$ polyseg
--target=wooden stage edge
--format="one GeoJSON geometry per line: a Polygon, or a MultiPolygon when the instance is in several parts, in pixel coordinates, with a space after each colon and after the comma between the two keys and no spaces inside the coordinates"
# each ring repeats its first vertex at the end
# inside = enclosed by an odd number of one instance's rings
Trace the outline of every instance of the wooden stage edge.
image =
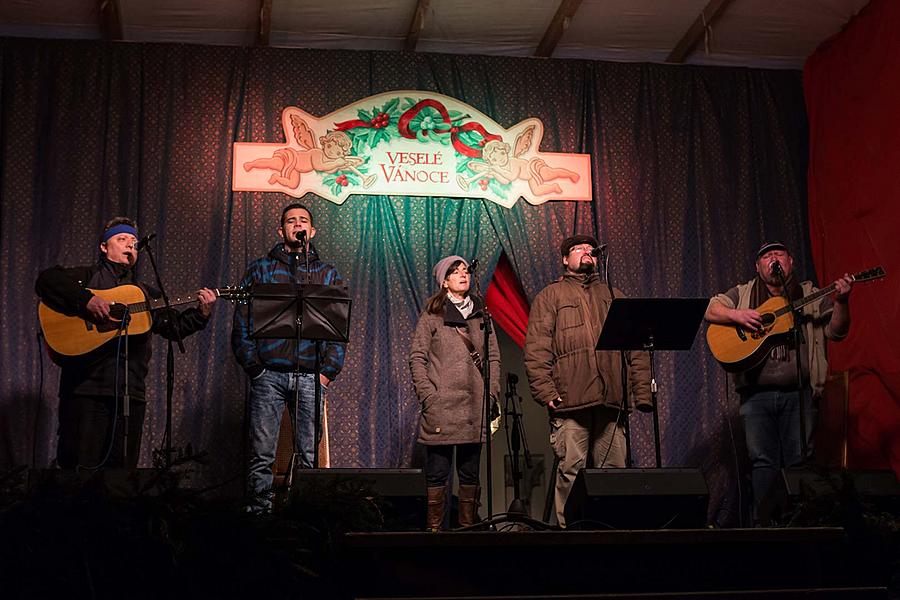
{"type": "Polygon", "coordinates": [[[588,545],[595,546],[629,544],[683,544],[687,542],[703,544],[753,543],[826,542],[831,543],[844,541],[846,534],[842,527],[814,527],[809,528],[691,529],[651,530],[567,531],[469,531],[463,532],[449,531],[436,533],[424,532],[374,532],[345,534],[345,543],[352,548],[398,548],[463,547],[480,546],[497,548],[525,544],[555,546],[588,545]]]}
{"type": "Polygon", "coordinates": [[[569,531],[510,531],[351,533],[343,535],[340,565],[355,576],[345,583],[347,598],[599,598],[628,597],[717,598],[749,596],[780,598],[886,598],[891,569],[878,559],[879,549],[859,544],[840,527],[791,528],[569,531]]]}

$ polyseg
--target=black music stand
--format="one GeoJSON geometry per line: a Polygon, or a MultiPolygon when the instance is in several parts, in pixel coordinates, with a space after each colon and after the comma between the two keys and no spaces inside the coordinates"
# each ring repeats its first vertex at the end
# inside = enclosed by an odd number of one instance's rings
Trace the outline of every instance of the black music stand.
{"type": "MultiPolygon", "coordinates": [[[[346,287],[314,284],[274,283],[253,285],[250,292],[251,339],[294,339],[298,343],[302,339],[315,341],[314,383],[315,387],[314,452],[313,468],[318,468],[321,413],[321,394],[319,341],[348,342],[351,301],[346,287]]],[[[297,423],[299,408],[299,379],[295,386],[292,458],[289,473],[293,473],[297,448],[297,423]]],[[[299,375],[299,364],[295,372],[299,375]]]]}
{"type": "Polygon", "coordinates": [[[611,305],[596,346],[597,350],[623,351],[628,350],[643,350],[649,353],[656,467],[661,467],[661,460],[657,395],[657,384],[655,378],[654,350],[690,350],[709,302],[708,298],[615,298],[611,305]]]}

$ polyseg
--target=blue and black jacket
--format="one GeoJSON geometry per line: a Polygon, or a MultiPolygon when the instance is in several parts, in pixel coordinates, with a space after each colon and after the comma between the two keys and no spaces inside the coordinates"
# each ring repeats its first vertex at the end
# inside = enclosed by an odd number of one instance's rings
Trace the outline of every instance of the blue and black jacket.
{"type": "MultiPolygon", "coordinates": [[[[298,368],[302,372],[313,372],[315,367],[314,342],[307,340],[279,339],[252,339],[253,324],[248,312],[248,307],[239,305],[235,310],[232,333],[232,348],[238,362],[251,379],[260,374],[264,369],[282,372],[291,372],[298,368]]],[[[285,252],[283,244],[279,243],[266,256],[250,263],[240,285],[248,287],[259,283],[294,283],[301,284],[306,282],[306,262],[303,256],[285,252]]],[[[345,344],[336,342],[320,342],[321,362],[320,373],[333,381],[342,369],[345,357],[345,344]]],[[[310,243],[309,268],[309,284],[342,285],[343,281],[335,267],[320,260],[314,247],[310,243]]]]}

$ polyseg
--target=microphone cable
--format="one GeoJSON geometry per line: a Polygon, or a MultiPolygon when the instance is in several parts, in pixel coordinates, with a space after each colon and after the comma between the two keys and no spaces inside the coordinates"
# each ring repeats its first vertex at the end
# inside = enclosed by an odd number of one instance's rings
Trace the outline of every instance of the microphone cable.
{"type": "Polygon", "coordinates": [[[39,429],[40,417],[44,402],[44,383],[45,379],[44,364],[44,358],[41,344],[44,336],[42,330],[39,325],[36,337],[38,344],[39,366],[39,386],[38,403],[35,415],[33,431],[31,464],[32,468],[37,468],[36,462],[37,444],[39,429]]]}
{"type": "Polygon", "coordinates": [[[119,369],[121,352],[123,337],[123,332],[126,331],[126,324],[130,315],[126,304],[126,308],[117,333],[116,357],[115,366],[115,392],[113,406],[111,426],[108,435],[108,441],[105,455],[99,463],[93,466],[76,465],[76,469],[95,470],[103,468],[111,455],[115,441],[118,424],[118,409],[120,396],[119,381],[119,369]]]}

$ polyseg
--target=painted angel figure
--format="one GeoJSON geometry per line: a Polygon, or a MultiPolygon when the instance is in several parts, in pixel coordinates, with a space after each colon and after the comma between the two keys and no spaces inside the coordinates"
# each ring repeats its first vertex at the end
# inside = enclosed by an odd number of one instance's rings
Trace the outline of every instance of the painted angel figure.
{"type": "Polygon", "coordinates": [[[299,115],[292,114],[290,118],[295,139],[301,149],[287,147],[276,150],[270,158],[260,158],[244,163],[243,168],[248,172],[254,169],[266,169],[274,171],[268,180],[269,184],[280,184],[293,190],[299,186],[302,174],[314,171],[330,173],[345,169],[356,173],[361,178],[364,188],[369,188],[376,179],[377,175],[363,175],[356,167],[365,161],[361,158],[350,154],[352,146],[351,138],[344,131],[332,131],[318,138],[322,148],[317,147],[314,133],[299,115]]]}
{"type": "Polygon", "coordinates": [[[463,190],[467,190],[472,181],[484,177],[493,178],[504,185],[518,179],[527,181],[532,192],[537,196],[553,193],[561,194],[562,190],[558,184],[546,182],[562,178],[570,179],[574,183],[579,180],[579,175],[567,169],[550,167],[542,158],[523,159],[519,158],[529,150],[533,142],[534,126],[532,125],[517,137],[513,154],[510,158],[510,145],[498,140],[488,141],[483,148],[481,161],[472,160],[468,165],[477,175],[468,179],[461,175],[456,179],[463,190]]]}

